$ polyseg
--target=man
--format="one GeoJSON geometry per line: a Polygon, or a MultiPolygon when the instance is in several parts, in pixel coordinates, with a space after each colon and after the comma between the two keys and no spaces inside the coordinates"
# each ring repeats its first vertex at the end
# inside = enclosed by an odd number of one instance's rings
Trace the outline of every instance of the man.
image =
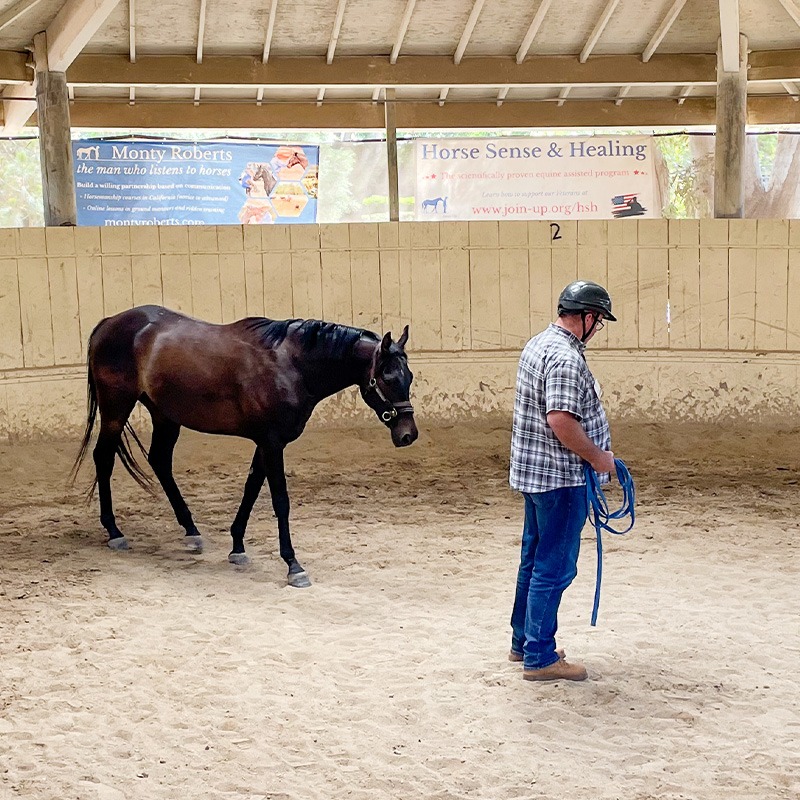
{"type": "Polygon", "coordinates": [[[515,598],[511,622],[513,632],[509,660],[523,662],[523,679],[536,681],[585,679],[588,671],[580,664],[566,661],[563,650],[556,650],[557,612],[563,592],[576,576],[581,532],[588,514],[583,463],[588,462],[605,483],[615,467],[607,419],[599,398],[599,388],[584,358],[585,346],[606,321],[615,321],[608,292],[596,283],[580,280],[569,284],[559,296],[557,321],[529,341],[522,352],[518,370],[511,447],[510,486],[524,494],[525,518],[515,598]]]}

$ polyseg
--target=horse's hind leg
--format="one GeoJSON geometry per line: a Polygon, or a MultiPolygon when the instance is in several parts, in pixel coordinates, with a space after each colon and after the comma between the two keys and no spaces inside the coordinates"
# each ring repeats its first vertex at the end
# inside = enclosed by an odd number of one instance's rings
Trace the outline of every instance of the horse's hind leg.
{"type": "Polygon", "coordinates": [[[110,418],[108,412],[101,411],[101,426],[93,453],[93,459],[95,464],[100,506],[100,522],[109,534],[108,547],[117,550],[128,550],[128,542],[116,524],[113,508],[111,489],[111,478],[114,466],[116,453],[120,444],[125,424],[135,402],[134,401],[123,415],[119,414],[110,418]]]}
{"type": "Polygon", "coordinates": [[[244,538],[247,524],[254,505],[262,488],[265,477],[265,468],[262,447],[257,447],[252,460],[241,503],[230,529],[232,538],[232,549],[228,557],[229,562],[236,564],[246,564],[249,560],[245,553],[244,538]]]}
{"type": "Polygon", "coordinates": [[[203,543],[199,532],[195,525],[190,511],[182,496],[173,476],[173,452],[180,433],[180,425],[164,418],[151,408],[153,431],[148,460],[164,491],[172,507],[178,522],[186,531],[185,540],[187,549],[193,552],[202,553],[203,543]]]}

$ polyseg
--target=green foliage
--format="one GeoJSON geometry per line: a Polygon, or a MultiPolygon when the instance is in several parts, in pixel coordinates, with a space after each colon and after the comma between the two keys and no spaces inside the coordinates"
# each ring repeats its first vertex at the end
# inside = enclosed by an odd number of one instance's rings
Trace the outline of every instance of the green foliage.
{"type": "Polygon", "coordinates": [[[44,222],[38,139],[0,140],[0,195],[3,199],[0,203],[0,227],[14,227],[43,226],[44,222]]]}

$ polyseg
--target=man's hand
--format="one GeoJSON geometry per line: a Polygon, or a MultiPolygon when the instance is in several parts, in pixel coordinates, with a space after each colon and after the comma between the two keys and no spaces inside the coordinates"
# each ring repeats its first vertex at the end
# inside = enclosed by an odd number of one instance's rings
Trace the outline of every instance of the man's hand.
{"type": "Polygon", "coordinates": [[[589,439],[579,421],[570,412],[560,411],[552,411],[547,414],[547,422],[561,443],[591,465],[599,473],[608,473],[615,474],[614,455],[612,451],[604,451],[599,448],[589,439]]]}
{"type": "Polygon", "coordinates": [[[600,451],[598,456],[594,460],[590,462],[594,470],[598,473],[609,473],[613,476],[615,473],[614,452],[610,451],[600,451]]]}

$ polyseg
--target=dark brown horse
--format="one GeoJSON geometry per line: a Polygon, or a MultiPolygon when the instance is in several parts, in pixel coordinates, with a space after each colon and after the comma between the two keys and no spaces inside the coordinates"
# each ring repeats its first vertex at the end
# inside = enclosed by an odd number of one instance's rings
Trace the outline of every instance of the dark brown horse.
{"type": "Polygon", "coordinates": [[[409,398],[412,377],[404,348],[408,337],[408,325],[396,343],[389,332],[382,338],[366,330],[314,320],[250,318],[222,326],[203,322],[156,305],[137,307],[101,321],[90,335],[88,357],[88,418],[84,438],[73,471],[75,475],[88,450],[98,410],[100,415],[99,435],[93,452],[100,503],[100,521],[108,532],[111,549],[128,549],[127,541],[116,524],[112,506],[111,477],[116,454],[137,482],[147,488],[149,480],[134,458],[128,433],[145,452],[127,420],[138,400],[152,414],[153,432],[147,457],[172,506],[179,524],[186,530],[187,549],[202,552],[202,539],[172,475],[172,455],[182,426],[202,432],[239,436],[254,440],[256,448],[241,504],[231,527],[233,546],[228,560],[237,564],[246,563],[244,536],[249,516],[266,477],[278,523],[280,554],[289,566],[288,579],[292,586],[310,586],[308,576],[295,557],[289,530],[289,502],[282,454],[286,445],[300,436],[317,402],[355,384],[366,403],[389,429],[395,447],[411,445],[418,435],[409,398]]]}

